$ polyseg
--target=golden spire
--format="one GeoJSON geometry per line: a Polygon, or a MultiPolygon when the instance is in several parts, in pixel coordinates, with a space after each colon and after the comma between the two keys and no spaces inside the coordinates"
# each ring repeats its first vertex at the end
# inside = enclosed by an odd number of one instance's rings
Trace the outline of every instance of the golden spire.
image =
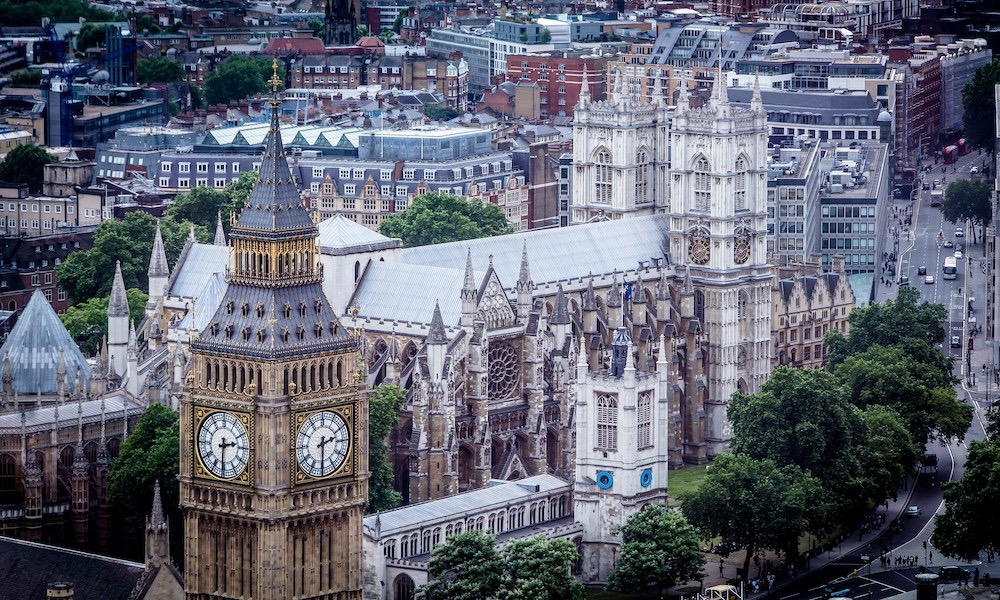
{"type": "Polygon", "coordinates": [[[278,88],[282,83],[278,76],[278,63],[277,58],[274,58],[272,62],[272,69],[273,73],[271,78],[268,83],[270,83],[272,88],[273,93],[276,95],[278,91],[278,88]]]}

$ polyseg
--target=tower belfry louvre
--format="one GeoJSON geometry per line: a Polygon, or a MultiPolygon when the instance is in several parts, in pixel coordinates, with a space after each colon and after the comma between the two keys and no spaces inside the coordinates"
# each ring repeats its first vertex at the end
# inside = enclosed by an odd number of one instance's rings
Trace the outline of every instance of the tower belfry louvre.
{"type": "Polygon", "coordinates": [[[280,136],[277,61],[272,79],[271,122],[256,183],[238,216],[233,218],[226,292],[207,326],[191,344],[192,361],[181,403],[181,503],[185,511],[185,583],[187,599],[231,598],[280,599],[289,598],[361,598],[361,521],[367,496],[367,396],[358,376],[358,342],[339,322],[322,289],[323,274],[317,243],[318,229],[301,199],[287,161],[280,136]]]}

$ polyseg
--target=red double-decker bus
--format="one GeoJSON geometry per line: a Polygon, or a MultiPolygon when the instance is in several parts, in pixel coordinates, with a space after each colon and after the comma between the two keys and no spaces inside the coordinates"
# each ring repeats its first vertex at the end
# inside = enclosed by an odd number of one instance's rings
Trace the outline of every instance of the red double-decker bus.
{"type": "Polygon", "coordinates": [[[958,147],[958,152],[959,156],[964,156],[970,153],[970,148],[965,139],[961,137],[956,143],[957,149],[958,147]]]}
{"type": "Polygon", "coordinates": [[[951,164],[955,163],[959,155],[959,149],[957,145],[950,145],[942,150],[942,155],[944,164],[951,164]]]}

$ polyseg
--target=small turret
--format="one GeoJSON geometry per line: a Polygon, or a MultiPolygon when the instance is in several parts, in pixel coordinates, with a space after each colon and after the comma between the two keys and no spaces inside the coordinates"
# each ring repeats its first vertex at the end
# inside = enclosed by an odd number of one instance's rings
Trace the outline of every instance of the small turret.
{"type": "Polygon", "coordinates": [[[631,339],[625,327],[619,327],[616,331],[612,344],[611,371],[610,373],[612,377],[621,377],[631,362],[630,358],[631,352],[631,339]]]}
{"type": "Polygon", "coordinates": [[[147,518],[146,522],[145,563],[147,567],[157,567],[161,565],[170,563],[169,548],[169,522],[164,514],[162,505],[160,484],[158,480],[154,483],[154,490],[151,514],[147,518]]]}
{"type": "Polygon", "coordinates": [[[436,302],[426,342],[427,361],[432,381],[439,381],[442,377],[448,340],[442,317],[440,310],[439,304],[436,302]]]}
{"type": "Polygon", "coordinates": [[[108,352],[110,356],[110,362],[114,367],[116,373],[124,373],[126,367],[127,351],[129,332],[129,309],[125,287],[121,270],[120,262],[116,262],[116,268],[107,312],[108,320],[108,352]]]}
{"type": "Polygon", "coordinates": [[[154,242],[149,265],[147,272],[149,282],[148,289],[150,302],[155,302],[163,298],[169,278],[169,270],[159,221],[158,220],[154,238],[154,242]]]}
{"type": "Polygon", "coordinates": [[[517,303],[517,315],[519,320],[523,322],[527,319],[533,303],[533,296],[534,284],[531,279],[527,248],[526,242],[524,242],[519,275],[516,285],[517,303]]]}
{"type": "Polygon", "coordinates": [[[588,107],[591,101],[590,87],[588,73],[586,65],[584,65],[581,82],[580,92],[578,98],[577,109],[583,109],[588,107]]]}
{"type": "Polygon", "coordinates": [[[471,249],[468,250],[462,291],[460,292],[462,307],[461,326],[471,328],[476,317],[477,311],[477,288],[472,265],[471,249]]]}

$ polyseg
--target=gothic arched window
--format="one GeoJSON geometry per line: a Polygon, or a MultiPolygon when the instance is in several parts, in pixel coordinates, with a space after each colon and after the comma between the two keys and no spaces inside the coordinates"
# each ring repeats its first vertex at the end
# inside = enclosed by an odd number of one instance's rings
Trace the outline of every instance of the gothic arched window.
{"type": "Polygon", "coordinates": [[[606,204],[610,204],[612,196],[612,178],[611,153],[606,150],[602,150],[597,153],[596,158],[595,187],[596,189],[595,202],[606,204]]]}
{"type": "Polygon", "coordinates": [[[741,157],[736,161],[735,170],[736,173],[734,185],[735,189],[735,210],[745,210],[748,208],[746,200],[747,168],[745,160],[741,157]]]}
{"type": "Polygon", "coordinates": [[[646,150],[642,150],[638,153],[637,162],[635,186],[635,204],[641,204],[649,201],[649,159],[646,150]]]}
{"type": "Polygon", "coordinates": [[[643,449],[652,446],[652,391],[644,391],[639,393],[637,405],[637,449],[643,449]]]}
{"type": "Polygon", "coordinates": [[[603,394],[598,396],[597,405],[597,442],[596,447],[601,450],[617,450],[617,399],[614,395],[608,394],[603,394]]]}
{"type": "Polygon", "coordinates": [[[18,493],[18,483],[16,475],[16,462],[13,456],[6,454],[0,454],[0,503],[5,504],[15,504],[19,502],[18,493]]]}
{"type": "Polygon", "coordinates": [[[704,157],[699,157],[694,166],[694,210],[708,212],[711,206],[711,196],[710,167],[708,160],[704,157]]]}

